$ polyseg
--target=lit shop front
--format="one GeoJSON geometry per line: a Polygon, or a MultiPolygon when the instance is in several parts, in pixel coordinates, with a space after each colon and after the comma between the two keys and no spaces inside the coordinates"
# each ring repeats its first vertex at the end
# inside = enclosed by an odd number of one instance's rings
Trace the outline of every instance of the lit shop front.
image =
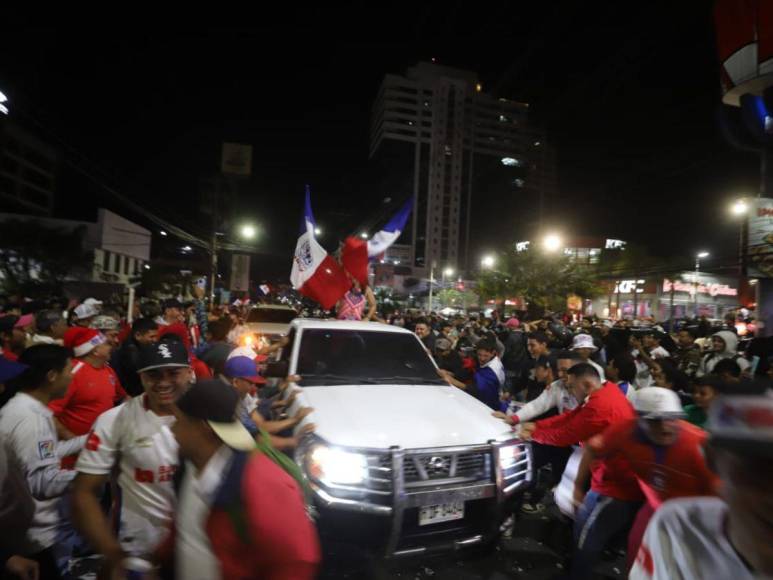
{"type": "Polygon", "coordinates": [[[655,279],[633,279],[604,282],[605,294],[585,303],[585,315],[615,318],[653,318],[660,321],[674,317],[681,318],[694,316],[696,312],[701,316],[712,318],[722,318],[724,314],[739,306],[738,278],[723,277],[702,273],[686,272],[677,276],[655,279]]]}

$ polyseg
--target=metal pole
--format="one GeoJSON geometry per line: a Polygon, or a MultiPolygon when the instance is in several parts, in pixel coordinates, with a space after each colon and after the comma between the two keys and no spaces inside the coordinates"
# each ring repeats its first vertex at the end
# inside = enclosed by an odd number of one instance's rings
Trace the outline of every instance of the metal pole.
{"type": "Polygon", "coordinates": [[[431,264],[430,271],[429,294],[428,298],[429,300],[428,310],[428,314],[431,314],[432,310],[433,295],[434,277],[434,269],[435,265],[434,260],[431,264]]]}
{"type": "Polygon", "coordinates": [[[211,264],[210,287],[210,310],[214,308],[215,298],[215,288],[218,265],[217,254],[217,235],[216,231],[213,231],[211,246],[211,264]]]}
{"type": "Polygon", "coordinates": [[[695,269],[694,292],[694,309],[696,321],[699,317],[698,304],[699,303],[698,298],[699,273],[700,262],[700,258],[696,257],[695,269]]]}
{"type": "Polygon", "coordinates": [[[127,311],[127,322],[130,326],[133,322],[133,309],[135,298],[135,289],[132,285],[129,288],[128,304],[127,311]]]}

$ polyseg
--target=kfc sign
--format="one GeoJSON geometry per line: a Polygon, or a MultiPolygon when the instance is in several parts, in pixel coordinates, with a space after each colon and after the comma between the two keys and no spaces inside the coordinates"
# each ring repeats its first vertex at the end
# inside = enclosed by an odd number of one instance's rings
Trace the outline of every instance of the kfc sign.
{"type": "Polygon", "coordinates": [[[644,288],[642,287],[645,283],[645,280],[624,280],[616,282],[614,293],[625,294],[630,294],[635,293],[639,294],[644,293],[644,288]]]}
{"type": "Polygon", "coordinates": [[[663,283],[663,293],[669,293],[673,290],[674,292],[687,293],[694,296],[696,291],[700,294],[710,295],[711,297],[722,296],[729,296],[734,297],[738,295],[738,290],[725,284],[713,283],[701,283],[697,284],[693,283],[678,281],[672,281],[666,278],[663,283]]]}

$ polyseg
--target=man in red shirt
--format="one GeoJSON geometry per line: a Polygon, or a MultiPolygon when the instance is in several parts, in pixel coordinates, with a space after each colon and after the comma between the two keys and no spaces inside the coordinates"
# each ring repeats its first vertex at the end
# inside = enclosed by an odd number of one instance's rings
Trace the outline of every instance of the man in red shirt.
{"type": "MultiPolygon", "coordinates": [[[[112,348],[106,341],[105,337],[95,329],[72,327],[64,335],[64,346],[72,349],[77,361],[73,367],[73,379],[64,397],[49,404],[49,408],[53,411],[55,424],[60,438],[67,439],[88,433],[99,415],[112,408],[126,396],[115,372],[108,364],[112,348]]],[[[62,465],[69,468],[75,465],[75,455],[63,459],[62,465]]]]}
{"type": "MultiPolygon", "coordinates": [[[[592,475],[591,488],[578,511],[575,523],[575,549],[572,561],[571,578],[586,579],[592,577],[593,568],[604,548],[612,537],[624,530],[629,529],[641,505],[643,497],[636,478],[627,459],[621,453],[611,453],[589,464],[592,475]]],[[[628,422],[636,417],[634,410],[617,385],[610,382],[602,383],[597,370],[588,363],[579,363],[568,370],[567,385],[577,400],[583,402],[578,408],[558,416],[533,423],[524,423],[521,428],[521,436],[545,445],[566,446],[585,442],[613,426],[628,422]]]]}
{"type": "Polygon", "coordinates": [[[637,390],[634,404],[638,417],[612,426],[603,433],[591,439],[585,447],[575,483],[575,497],[578,501],[583,497],[590,464],[596,459],[612,453],[620,453],[628,459],[647,500],[639,512],[629,536],[628,547],[628,568],[632,566],[648,522],[663,502],[674,498],[715,495],[719,484],[718,478],[706,465],[703,448],[707,436],[705,431],[681,419],[684,414],[677,393],[657,386],[637,390]]]}

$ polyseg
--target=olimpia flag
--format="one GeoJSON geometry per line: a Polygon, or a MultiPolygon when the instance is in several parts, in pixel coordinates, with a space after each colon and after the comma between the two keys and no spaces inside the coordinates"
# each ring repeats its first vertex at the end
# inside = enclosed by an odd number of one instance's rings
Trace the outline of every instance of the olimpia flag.
{"type": "Polygon", "coordinates": [[[326,310],[332,308],[343,296],[350,289],[351,285],[343,269],[325,250],[315,239],[315,229],[316,225],[311,208],[310,189],[306,185],[305,202],[299,237],[296,246],[290,278],[293,288],[305,296],[316,301],[326,310]]]}
{"type": "Polygon", "coordinates": [[[414,204],[414,200],[412,196],[382,229],[367,241],[352,237],[346,238],[342,252],[342,260],[344,268],[359,282],[363,288],[368,285],[368,260],[384,254],[389,247],[398,239],[404,229],[414,204]]]}

